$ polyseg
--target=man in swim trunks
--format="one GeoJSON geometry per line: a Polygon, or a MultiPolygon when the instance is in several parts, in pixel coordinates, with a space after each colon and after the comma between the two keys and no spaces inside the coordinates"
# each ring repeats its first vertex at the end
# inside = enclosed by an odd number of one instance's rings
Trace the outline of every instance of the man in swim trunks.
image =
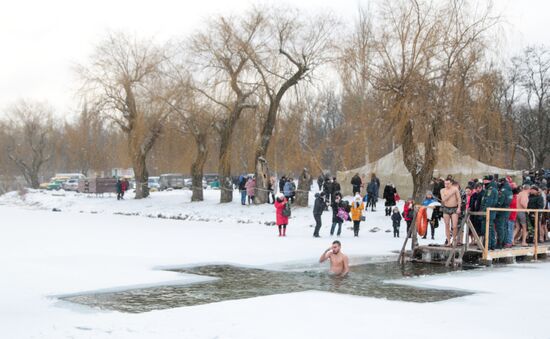
{"type": "Polygon", "coordinates": [[[330,268],[329,272],[335,275],[344,277],[349,271],[349,260],[347,256],[341,252],[341,243],[337,240],[332,243],[332,245],[320,256],[319,262],[322,263],[328,259],[330,262],[330,268]]]}
{"type": "Polygon", "coordinates": [[[450,233],[450,222],[452,222],[453,232],[453,239],[456,239],[457,234],[458,222],[458,216],[460,213],[461,195],[459,189],[454,184],[453,186],[450,178],[447,178],[444,183],[445,187],[441,191],[441,201],[442,205],[441,211],[443,215],[445,226],[446,236],[446,240],[445,245],[450,246],[452,245],[450,233]]]}

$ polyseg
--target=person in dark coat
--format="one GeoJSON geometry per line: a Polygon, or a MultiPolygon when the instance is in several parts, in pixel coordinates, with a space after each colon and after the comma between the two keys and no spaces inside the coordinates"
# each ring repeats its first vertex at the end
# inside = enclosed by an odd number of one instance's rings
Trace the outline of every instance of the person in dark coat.
{"type": "Polygon", "coordinates": [[[339,193],[340,192],[336,193],[333,201],[331,205],[332,209],[332,224],[330,234],[333,237],[336,225],[338,225],[337,236],[341,235],[342,224],[344,221],[338,214],[340,210],[345,211],[346,209],[346,204],[343,203],[341,194],[339,193]]]}
{"type": "MultiPolygon", "coordinates": [[[[544,197],[542,196],[542,192],[538,186],[532,185],[530,189],[528,206],[527,209],[544,209],[544,197]]],[[[538,235],[539,237],[539,243],[544,242],[544,234],[542,231],[540,214],[539,213],[538,225],[535,225],[535,217],[534,213],[529,213],[529,217],[531,224],[535,227],[539,227],[538,235]]]]}
{"type": "Polygon", "coordinates": [[[375,211],[375,208],[378,197],[379,187],[378,178],[376,178],[373,173],[374,178],[372,176],[371,180],[367,186],[367,193],[368,199],[366,208],[368,209],[369,205],[371,207],[371,211],[375,211]]]}
{"type": "MultiPolygon", "coordinates": [[[[508,222],[510,214],[510,211],[497,211],[495,218],[495,222],[497,231],[497,238],[496,249],[502,249],[506,245],[508,237],[508,222]]],[[[512,201],[513,195],[511,188],[507,180],[504,177],[499,179],[499,189],[497,205],[498,208],[509,208],[512,201]]]]}
{"type": "Polygon", "coordinates": [[[334,200],[337,193],[338,195],[341,191],[341,186],[339,182],[337,182],[337,178],[335,177],[333,177],[333,178],[332,185],[333,183],[331,198],[330,200],[331,204],[334,200]]]}
{"type": "Polygon", "coordinates": [[[284,188],[286,181],[287,181],[286,176],[282,176],[279,181],[279,192],[284,192],[284,188]]]}
{"type": "Polygon", "coordinates": [[[393,210],[393,212],[391,216],[392,221],[393,231],[394,237],[399,237],[399,233],[400,223],[402,219],[398,207],[394,207],[393,210]]]}
{"type": "Polygon", "coordinates": [[[353,193],[354,197],[356,193],[360,193],[362,181],[358,173],[357,173],[352,177],[351,182],[353,193]]]}
{"type": "MultiPolygon", "coordinates": [[[[483,189],[483,184],[477,183],[474,188],[471,198],[470,197],[469,210],[472,212],[481,212],[481,202],[484,194],[483,189]]],[[[482,216],[478,216],[470,215],[470,220],[478,236],[482,236],[482,216]]]]}
{"type": "Polygon", "coordinates": [[[117,196],[117,200],[121,200],[122,198],[123,191],[122,182],[119,177],[116,182],[117,196]]]}
{"type": "Polygon", "coordinates": [[[388,183],[384,188],[383,197],[385,200],[385,215],[387,216],[391,216],[393,206],[396,206],[395,195],[397,192],[395,188],[392,184],[388,183]]]}
{"type": "MultiPolygon", "coordinates": [[[[494,182],[492,174],[485,177],[483,181],[485,186],[485,189],[481,204],[481,211],[485,212],[488,208],[492,207],[496,207],[498,202],[498,190],[496,182],[494,182]]],[[[484,235],[489,237],[489,249],[494,251],[496,243],[494,224],[496,212],[492,211],[489,214],[489,234],[484,235]]],[[[486,218],[482,218],[482,229],[485,230],[487,226],[486,222],[486,218]]]]}
{"type": "Polygon", "coordinates": [[[315,198],[313,212],[314,217],[316,224],[313,235],[315,237],[320,237],[319,232],[322,225],[321,216],[326,207],[325,198],[325,194],[326,193],[322,192],[321,193],[317,193],[315,194],[315,198]]]}
{"type": "Polygon", "coordinates": [[[318,188],[319,186],[319,191],[321,191],[324,183],[324,179],[325,181],[323,174],[320,174],[317,180],[318,188]]]}
{"type": "Polygon", "coordinates": [[[325,199],[330,203],[331,201],[330,197],[331,198],[333,194],[334,190],[333,183],[330,177],[326,177],[324,181],[323,191],[325,194],[325,199]]]}
{"type": "Polygon", "coordinates": [[[238,188],[241,195],[241,203],[242,205],[246,205],[246,193],[247,195],[246,188],[246,184],[247,180],[246,179],[242,174],[239,179],[238,188]]]}

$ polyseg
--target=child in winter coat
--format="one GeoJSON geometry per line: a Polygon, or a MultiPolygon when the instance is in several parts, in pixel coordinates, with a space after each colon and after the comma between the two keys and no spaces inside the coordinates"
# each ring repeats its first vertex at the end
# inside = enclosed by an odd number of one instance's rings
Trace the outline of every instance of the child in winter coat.
{"type": "Polygon", "coordinates": [[[399,237],[399,233],[400,223],[402,219],[401,215],[400,215],[398,207],[394,207],[393,210],[391,217],[393,225],[393,231],[394,237],[399,237]]]}
{"type": "Polygon", "coordinates": [[[405,221],[407,225],[407,234],[409,234],[409,231],[412,223],[414,211],[414,200],[410,199],[409,199],[405,202],[403,214],[403,218],[405,221]]]}
{"type": "Polygon", "coordinates": [[[353,222],[354,237],[358,237],[360,224],[362,216],[363,216],[364,204],[360,195],[358,194],[357,193],[351,207],[351,219],[353,222]]]}
{"type": "Polygon", "coordinates": [[[286,235],[286,228],[288,224],[288,216],[283,215],[283,209],[284,211],[286,205],[288,202],[287,200],[282,193],[277,193],[276,198],[274,204],[276,211],[276,223],[278,226],[279,233],[279,237],[285,237],[286,235]]]}

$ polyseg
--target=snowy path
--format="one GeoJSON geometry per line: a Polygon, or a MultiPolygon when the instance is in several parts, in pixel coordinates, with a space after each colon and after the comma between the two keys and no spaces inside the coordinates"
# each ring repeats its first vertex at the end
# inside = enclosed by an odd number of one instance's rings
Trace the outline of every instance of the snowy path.
{"type": "MultiPolygon", "coordinates": [[[[277,238],[274,226],[266,226],[262,222],[273,220],[273,206],[243,207],[236,203],[224,207],[216,203],[217,192],[207,192],[207,202],[191,205],[185,192],[159,193],[144,201],[87,198],[70,194],[62,198],[40,193],[27,194],[24,202],[14,194],[0,197],[1,228],[0,257],[3,278],[0,282],[0,320],[3,338],[326,338],[332,337],[353,338],[393,338],[399,336],[414,338],[458,338],[475,331],[464,327],[467,322],[478,324],[476,337],[497,338],[550,338],[550,333],[541,328],[531,332],[524,328],[534,328],[546,320],[549,297],[547,287],[550,276],[550,264],[515,265],[500,269],[455,273],[416,279],[408,279],[407,283],[473,290],[481,293],[444,302],[425,304],[409,303],[312,291],[292,294],[278,295],[137,314],[99,311],[59,301],[49,296],[87,291],[192,281],[197,278],[155,269],[160,267],[219,262],[258,266],[301,263],[314,265],[321,252],[329,245],[328,228],[323,227],[321,239],[311,238],[311,209],[296,209],[286,238],[277,238]],[[186,221],[115,215],[114,212],[151,213],[156,212],[172,215],[184,214],[197,216],[195,220],[186,221]],[[53,207],[61,208],[63,212],[50,212],[53,207]],[[517,291],[528,286],[521,296],[517,291]],[[202,215],[210,221],[198,221],[202,215]],[[460,318],[458,326],[452,322],[460,318]]],[[[375,226],[390,229],[390,221],[379,212],[367,215],[367,224],[357,240],[347,228],[342,238],[343,250],[353,258],[390,255],[401,246],[401,241],[384,232],[371,233],[366,230],[375,226]]],[[[331,217],[327,213],[322,220],[327,225],[331,217]]]]}

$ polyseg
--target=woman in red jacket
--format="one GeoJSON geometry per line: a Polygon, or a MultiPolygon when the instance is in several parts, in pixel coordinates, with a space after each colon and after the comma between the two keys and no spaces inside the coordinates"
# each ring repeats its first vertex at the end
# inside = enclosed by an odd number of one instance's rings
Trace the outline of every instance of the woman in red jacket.
{"type": "Polygon", "coordinates": [[[283,215],[283,209],[284,211],[286,205],[288,202],[287,200],[282,193],[278,193],[275,200],[274,205],[276,209],[276,223],[278,226],[279,234],[280,238],[281,236],[285,237],[286,235],[286,228],[288,224],[288,216],[283,215]]]}
{"type": "MultiPolygon", "coordinates": [[[[405,203],[404,207],[403,216],[404,220],[406,221],[407,227],[407,234],[409,234],[409,230],[411,226],[413,218],[414,208],[414,200],[410,199],[408,199],[405,203]]],[[[423,237],[426,238],[427,233],[426,231],[426,235],[423,237]]]]}

